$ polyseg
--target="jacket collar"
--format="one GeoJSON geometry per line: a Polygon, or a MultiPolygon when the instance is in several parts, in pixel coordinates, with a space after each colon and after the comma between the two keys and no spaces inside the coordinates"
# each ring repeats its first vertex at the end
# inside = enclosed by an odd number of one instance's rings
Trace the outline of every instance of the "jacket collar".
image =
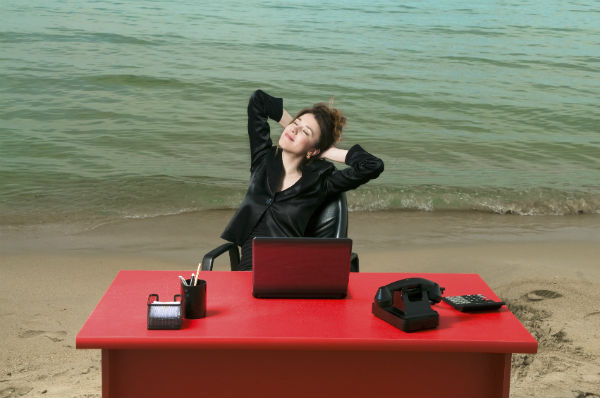
{"type": "MultiPolygon", "coordinates": [[[[299,181],[291,187],[281,193],[282,198],[295,195],[304,188],[313,185],[323,173],[334,166],[328,161],[318,159],[304,165],[302,171],[302,175],[299,181]]],[[[277,151],[274,149],[273,153],[268,155],[267,166],[267,173],[268,187],[272,197],[276,194],[283,175],[283,167],[281,150],[277,151]]]]}

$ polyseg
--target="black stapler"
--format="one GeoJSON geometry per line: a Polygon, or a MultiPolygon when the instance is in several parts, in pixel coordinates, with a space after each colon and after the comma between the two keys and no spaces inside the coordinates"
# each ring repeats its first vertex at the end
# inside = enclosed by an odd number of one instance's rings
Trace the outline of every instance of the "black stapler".
{"type": "Polygon", "coordinates": [[[411,332],[419,330],[436,328],[439,323],[439,314],[431,308],[431,304],[439,303],[442,298],[442,294],[445,289],[434,282],[423,278],[409,278],[400,280],[379,288],[375,296],[372,306],[372,311],[375,316],[406,332],[411,332]]]}

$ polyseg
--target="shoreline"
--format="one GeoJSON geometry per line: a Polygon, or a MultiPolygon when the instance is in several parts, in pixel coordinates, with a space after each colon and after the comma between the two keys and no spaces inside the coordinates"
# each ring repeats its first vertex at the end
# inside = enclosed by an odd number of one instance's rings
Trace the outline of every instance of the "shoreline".
{"type": "MultiPolygon", "coordinates": [[[[349,237],[357,236],[356,243],[367,242],[374,231],[380,232],[382,226],[391,235],[402,234],[404,239],[409,239],[410,244],[438,244],[456,237],[463,241],[465,232],[469,240],[505,239],[509,242],[515,239],[508,235],[516,233],[531,238],[534,233],[544,233],[543,237],[537,239],[547,239],[552,231],[562,233],[561,239],[579,239],[588,235],[600,225],[600,214],[592,213],[572,215],[533,215],[501,214],[488,212],[453,210],[441,211],[395,210],[363,210],[349,211],[349,237]],[[403,227],[406,222],[410,228],[403,227]]],[[[197,234],[216,242],[222,241],[219,236],[237,209],[212,209],[144,217],[133,217],[110,219],[93,219],[56,222],[43,222],[32,224],[0,224],[0,248],[4,251],[14,251],[24,247],[37,249],[43,246],[43,241],[50,237],[56,238],[70,236],[77,240],[86,237],[100,236],[104,233],[125,233],[136,229],[152,231],[153,238],[166,238],[157,229],[165,226],[171,233],[175,228],[180,235],[197,234]],[[36,244],[29,243],[23,244],[27,239],[37,239],[36,244]]],[[[385,238],[385,241],[393,241],[399,237],[385,238]]]]}
{"type": "MultiPolygon", "coordinates": [[[[600,216],[525,216],[461,213],[387,212],[350,212],[349,235],[360,258],[361,272],[454,272],[479,274],[539,341],[539,354],[517,354],[513,356],[511,396],[571,396],[600,395],[600,313],[595,305],[600,297],[600,272],[597,262],[600,257],[600,216]]],[[[0,396],[101,396],[100,353],[93,350],[75,350],[75,336],[120,269],[194,269],[205,252],[224,242],[218,237],[234,211],[219,210],[199,213],[120,221],[80,232],[63,225],[45,225],[32,228],[0,228],[1,272],[0,293],[3,304],[0,315],[3,340],[0,344],[0,396]],[[23,288],[33,278],[43,279],[44,283],[38,294],[23,294],[23,288]]],[[[228,261],[225,255],[216,262],[215,270],[224,270],[228,261]]]]}

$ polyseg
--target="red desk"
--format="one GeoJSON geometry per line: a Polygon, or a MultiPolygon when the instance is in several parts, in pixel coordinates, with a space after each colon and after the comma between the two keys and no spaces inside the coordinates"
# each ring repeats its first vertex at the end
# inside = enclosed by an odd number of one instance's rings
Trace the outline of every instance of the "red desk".
{"type": "Polygon", "coordinates": [[[179,275],[188,275],[191,271],[121,271],[76,337],[76,348],[102,349],[102,393],[104,397],[184,397],[199,396],[222,397],[338,397],[443,396],[509,397],[511,353],[536,353],[537,342],[506,307],[498,312],[479,314],[463,314],[442,303],[433,306],[441,317],[438,329],[408,334],[371,315],[371,303],[378,287],[406,277],[426,277],[446,288],[445,296],[480,292],[491,298],[498,298],[477,274],[351,273],[348,298],[343,300],[299,299],[254,299],[251,294],[251,272],[202,272],[201,279],[207,280],[207,318],[198,320],[185,320],[181,330],[153,331],[146,330],[146,301],[149,293],[159,293],[161,300],[170,300],[179,290],[179,275]]]}

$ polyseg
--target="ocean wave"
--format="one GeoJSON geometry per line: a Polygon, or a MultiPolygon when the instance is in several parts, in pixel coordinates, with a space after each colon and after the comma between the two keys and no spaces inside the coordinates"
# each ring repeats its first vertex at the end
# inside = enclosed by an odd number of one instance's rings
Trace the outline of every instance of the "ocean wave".
{"type": "Polygon", "coordinates": [[[168,212],[146,213],[132,214],[124,215],[123,218],[128,219],[139,220],[156,218],[160,217],[173,216],[194,213],[200,211],[199,209],[189,208],[185,208],[181,209],[168,212]]]}
{"type": "MultiPolygon", "coordinates": [[[[600,194],[580,192],[564,192],[551,189],[536,188],[527,190],[489,189],[471,189],[429,186],[404,188],[376,187],[358,189],[347,193],[348,207],[350,212],[374,211],[400,211],[490,213],[494,214],[528,216],[563,216],[593,214],[600,214],[600,194]]],[[[220,187],[208,198],[199,197],[187,207],[170,208],[159,205],[153,209],[149,203],[139,208],[122,209],[120,216],[127,219],[142,219],[185,214],[211,210],[235,210],[241,202],[246,190],[220,187]]]]}
{"type": "Polygon", "coordinates": [[[411,210],[432,212],[437,211],[460,211],[523,215],[524,216],[547,215],[560,216],[582,214],[600,214],[600,194],[596,192],[585,192],[581,191],[569,192],[548,188],[538,188],[518,189],[487,187],[470,188],[439,186],[419,186],[401,188],[379,187],[349,192],[348,197],[350,211],[411,210]]]}
{"type": "Polygon", "coordinates": [[[457,56],[453,55],[451,56],[441,56],[438,58],[447,60],[451,62],[462,63],[469,65],[488,64],[499,67],[512,68],[529,68],[529,65],[514,62],[502,61],[496,59],[492,59],[483,57],[467,56],[457,56]]]}
{"type": "MultiPolygon", "coordinates": [[[[473,27],[467,28],[450,28],[439,26],[435,26],[428,29],[432,33],[452,36],[453,35],[471,35],[475,37],[481,37],[479,36],[490,37],[502,37],[507,34],[504,30],[496,28],[473,27]]],[[[471,10],[464,10],[470,13],[472,13],[471,10]]]]}
{"type": "Polygon", "coordinates": [[[120,44],[149,45],[154,45],[161,44],[161,40],[146,40],[131,36],[113,33],[97,32],[91,32],[82,30],[66,29],[55,29],[55,31],[65,32],[63,33],[43,33],[39,32],[31,33],[27,33],[10,31],[0,32],[0,42],[7,43],[56,42],[100,42],[120,44]]]}
{"type": "Polygon", "coordinates": [[[143,87],[161,87],[170,88],[187,87],[186,83],[178,79],[157,77],[143,75],[125,74],[106,74],[102,75],[86,76],[80,78],[93,83],[98,83],[104,85],[128,86],[143,87]]]}
{"type": "MultiPolygon", "coordinates": [[[[51,176],[46,173],[25,176],[18,173],[0,174],[9,188],[0,193],[0,225],[18,225],[73,221],[94,221],[124,219],[141,219],[211,210],[235,210],[243,200],[247,186],[243,181],[224,181],[218,178],[203,176],[124,176],[99,179],[56,174],[51,176]],[[28,187],[21,186],[24,181],[28,182],[28,187]],[[21,185],[9,183],[18,180],[21,185]]],[[[529,216],[562,216],[588,214],[600,214],[600,189],[591,187],[587,191],[564,191],[542,187],[521,189],[490,187],[459,187],[432,185],[393,186],[370,184],[347,193],[349,211],[373,211],[474,212],[529,216]]]]}

